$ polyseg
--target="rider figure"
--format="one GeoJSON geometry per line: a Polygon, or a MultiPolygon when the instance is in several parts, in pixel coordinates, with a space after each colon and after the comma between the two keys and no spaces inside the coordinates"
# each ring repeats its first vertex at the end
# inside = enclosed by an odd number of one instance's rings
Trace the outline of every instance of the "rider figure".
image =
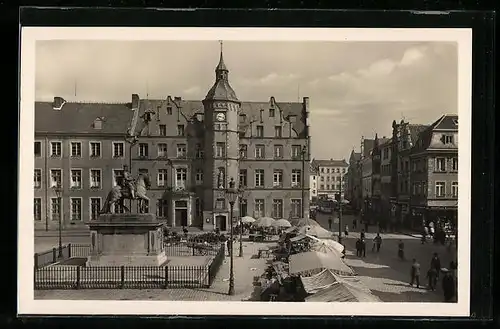
{"type": "Polygon", "coordinates": [[[135,195],[134,180],[131,174],[127,165],[124,165],[123,168],[123,181],[124,187],[125,187],[129,190],[131,198],[134,199],[135,199],[135,195]]]}

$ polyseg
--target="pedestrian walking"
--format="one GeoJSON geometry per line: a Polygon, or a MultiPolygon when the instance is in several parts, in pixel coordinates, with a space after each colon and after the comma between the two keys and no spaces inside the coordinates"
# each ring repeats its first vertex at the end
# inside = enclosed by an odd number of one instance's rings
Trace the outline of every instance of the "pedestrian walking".
{"type": "Polygon", "coordinates": [[[456,291],[455,280],[452,274],[448,269],[444,268],[441,270],[444,274],[444,276],[442,281],[442,285],[444,297],[444,301],[447,302],[453,302],[453,299],[456,291]]]}
{"type": "Polygon", "coordinates": [[[418,289],[420,285],[420,265],[414,257],[413,262],[411,268],[411,279],[410,286],[413,286],[415,282],[418,289]]]}
{"type": "Polygon", "coordinates": [[[373,237],[372,242],[372,247],[371,251],[374,252],[375,252],[376,248],[376,244],[375,237],[373,237]]]}
{"type": "Polygon", "coordinates": [[[437,274],[436,269],[431,267],[428,271],[427,274],[428,284],[428,288],[432,291],[434,291],[436,287],[437,281],[437,274]]]}
{"type": "Polygon", "coordinates": [[[346,223],[345,228],[345,232],[344,230],[345,236],[347,236],[349,235],[349,227],[346,223]]]}
{"type": "Polygon", "coordinates": [[[358,239],[356,242],[356,255],[357,257],[361,257],[361,239],[358,239]]]}
{"type": "Polygon", "coordinates": [[[432,257],[430,267],[434,269],[436,272],[436,280],[438,280],[440,275],[441,267],[441,262],[437,252],[435,252],[432,257]]]}
{"type": "Polygon", "coordinates": [[[376,237],[374,239],[376,247],[376,252],[379,252],[380,250],[381,245],[382,241],[382,239],[380,235],[380,233],[377,233],[376,237]]]}
{"type": "Polygon", "coordinates": [[[366,242],[363,238],[361,241],[361,249],[362,257],[366,257],[366,242]]]}
{"type": "Polygon", "coordinates": [[[331,231],[332,230],[332,226],[333,220],[331,215],[328,219],[329,230],[331,231]]]}

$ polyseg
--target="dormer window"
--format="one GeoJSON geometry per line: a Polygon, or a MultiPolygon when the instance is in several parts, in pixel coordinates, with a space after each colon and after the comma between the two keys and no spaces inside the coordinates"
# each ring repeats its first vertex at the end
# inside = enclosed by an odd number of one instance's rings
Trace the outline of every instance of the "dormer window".
{"type": "Polygon", "coordinates": [[[93,123],[93,128],[96,129],[102,129],[102,119],[100,118],[96,118],[93,123]]]}
{"type": "Polygon", "coordinates": [[[453,137],[455,136],[451,135],[443,135],[442,140],[444,144],[452,144],[454,143],[454,139],[453,137]]]}
{"type": "Polygon", "coordinates": [[[457,126],[458,126],[458,119],[453,119],[453,123],[457,126]]]}

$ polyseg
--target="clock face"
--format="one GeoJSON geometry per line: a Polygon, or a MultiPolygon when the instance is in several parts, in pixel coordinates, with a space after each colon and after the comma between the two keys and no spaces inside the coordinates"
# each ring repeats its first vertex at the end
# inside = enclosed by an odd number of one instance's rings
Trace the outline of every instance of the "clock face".
{"type": "Polygon", "coordinates": [[[226,115],[225,117],[225,113],[217,113],[216,115],[216,119],[219,121],[225,121],[226,115]]]}

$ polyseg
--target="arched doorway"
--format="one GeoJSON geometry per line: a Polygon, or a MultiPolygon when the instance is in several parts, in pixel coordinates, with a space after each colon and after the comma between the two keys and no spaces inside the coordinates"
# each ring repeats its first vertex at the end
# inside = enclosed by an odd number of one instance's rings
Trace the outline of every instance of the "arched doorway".
{"type": "Polygon", "coordinates": [[[216,228],[219,228],[220,231],[226,231],[227,229],[227,224],[226,226],[227,221],[227,217],[224,215],[220,215],[216,216],[216,228]]]}

